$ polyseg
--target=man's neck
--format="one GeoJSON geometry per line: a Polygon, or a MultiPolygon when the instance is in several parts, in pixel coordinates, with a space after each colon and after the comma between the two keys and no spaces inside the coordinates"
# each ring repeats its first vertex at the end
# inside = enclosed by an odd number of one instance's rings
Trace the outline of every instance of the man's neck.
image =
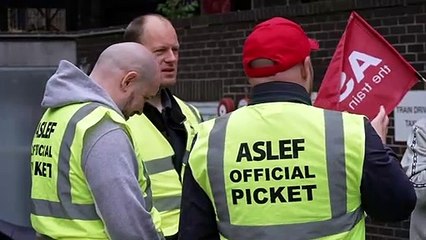
{"type": "Polygon", "coordinates": [[[160,112],[162,112],[163,108],[161,96],[161,94],[157,94],[157,95],[148,101],[151,105],[155,107],[160,112]]]}

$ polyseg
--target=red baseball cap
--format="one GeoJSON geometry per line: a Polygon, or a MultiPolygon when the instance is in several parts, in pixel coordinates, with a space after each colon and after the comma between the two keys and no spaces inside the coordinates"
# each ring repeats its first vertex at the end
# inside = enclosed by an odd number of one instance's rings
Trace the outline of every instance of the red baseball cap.
{"type": "Polygon", "coordinates": [[[309,56],[312,50],[316,50],[320,47],[317,41],[309,38],[308,37],[300,25],[287,19],[279,17],[274,17],[255,26],[252,32],[245,41],[243,48],[243,65],[245,73],[249,77],[266,77],[275,75],[275,74],[289,69],[297,64],[302,63],[307,56],[309,56]],[[252,68],[251,62],[257,59],[268,59],[274,62],[275,64],[271,66],[252,68]]]}

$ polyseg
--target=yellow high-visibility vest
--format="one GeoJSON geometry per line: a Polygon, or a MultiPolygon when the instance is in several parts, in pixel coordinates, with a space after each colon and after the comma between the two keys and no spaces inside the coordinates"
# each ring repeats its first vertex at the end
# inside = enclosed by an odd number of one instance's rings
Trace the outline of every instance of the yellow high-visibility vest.
{"type": "Polygon", "coordinates": [[[219,233],[222,239],[289,239],[294,240],[317,239],[358,239],[365,239],[364,211],[361,206],[361,195],[360,191],[365,149],[365,139],[364,120],[362,116],[325,110],[302,104],[283,102],[276,102],[252,105],[242,108],[222,117],[200,124],[197,139],[189,158],[189,163],[195,180],[206,193],[214,206],[219,233]]]}
{"type": "MultiPolygon", "coordinates": [[[[109,239],[101,218],[97,215],[93,198],[82,168],[82,162],[83,140],[87,130],[94,126],[106,117],[121,125],[130,137],[128,126],[124,118],[114,111],[97,103],[79,103],[56,109],[48,109],[43,115],[33,139],[33,146],[45,149],[31,156],[32,172],[32,188],[31,195],[33,206],[31,217],[31,224],[37,232],[55,239],[109,239]]],[[[161,222],[158,212],[152,205],[152,197],[148,179],[143,164],[138,163],[138,180],[144,196],[147,210],[151,213],[154,223],[159,232],[161,222]]]]}
{"type": "Polygon", "coordinates": [[[201,120],[200,114],[196,108],[175,97],[178,104],[186,118],[184,124],[187,134],[186,150],[182,164],[182,173],[177,173],[174,167],[172,160],[173,155],[175,154],[173,148],[168,141],[149,119],[144,115],[134,116],[128,120],[128,125],[130,126],[135,144],[140,150],[137,158],[143,161],[150,178],[153,197],[153,204],[160,214],[162,231],[165,236],[174,236],[178,231],[182,186],[180,179],[179,174],[183,175],[184,170],[192,143],[194,137],[197,131],[198,125],[201,120]]]}

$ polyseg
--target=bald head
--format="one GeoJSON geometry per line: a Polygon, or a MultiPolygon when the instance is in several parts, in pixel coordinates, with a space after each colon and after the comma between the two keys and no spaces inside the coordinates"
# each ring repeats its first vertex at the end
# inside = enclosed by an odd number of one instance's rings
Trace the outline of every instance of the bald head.
{"type": "Polygon", "coordinates": [[[102,88],[106,90],[112,99],[123,112],[127,118],[135,113],[141,113],[143,106],[144,100],[154,96],[158,90],[160,82],[160,70],[157,62],[153,54],[142,45],[137,43],[129,42],[125,42],[112,45],[105,49],[100,55],[89,77],[97,82],[102,88]]]}
{"type": "MultiPolygon", "coordinates": [[[[134,71],[143,74],[143,79],[148,81],[153,79],[155,74],[158,69],[158,65],[154,57],[151,52],[146,49],[143,45],[135,43],[129,42],[125,42],[112,45],[105,49],[100,55],[91,75],[94,74],[111,75],[119,75],[125,72],[134,71]]],[[[95,79],[101,81],[108,80],[109,77],[101,79],[95,79]]]]}
{"type": "Polygon", "coordinates": [[[145,33],[148,27],[148,32],[152,27],[153,26],[157,26],[159,22],[162,25],[166,24],[172,26],[171,22],[166,18],[158,14],[148,14],[137,17],[133,20],[129,24],[126,28],[123,37],[125,42],[135,42],[142,43],[145,33]]]}

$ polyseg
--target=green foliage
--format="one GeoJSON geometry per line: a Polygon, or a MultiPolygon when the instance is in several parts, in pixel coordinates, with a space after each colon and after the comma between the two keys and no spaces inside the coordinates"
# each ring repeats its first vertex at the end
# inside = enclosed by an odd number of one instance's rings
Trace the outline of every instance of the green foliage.
{"type": "Polygon", "coordinates": [[[160,12],[168,18],[187,18],[193,16],[199,5],[198,6],[198,1],[193,1],[190,3],[184,3],[180,0],[166,0],[166,2],[164,3],[158,4],[157,9],[160,12]]]}

